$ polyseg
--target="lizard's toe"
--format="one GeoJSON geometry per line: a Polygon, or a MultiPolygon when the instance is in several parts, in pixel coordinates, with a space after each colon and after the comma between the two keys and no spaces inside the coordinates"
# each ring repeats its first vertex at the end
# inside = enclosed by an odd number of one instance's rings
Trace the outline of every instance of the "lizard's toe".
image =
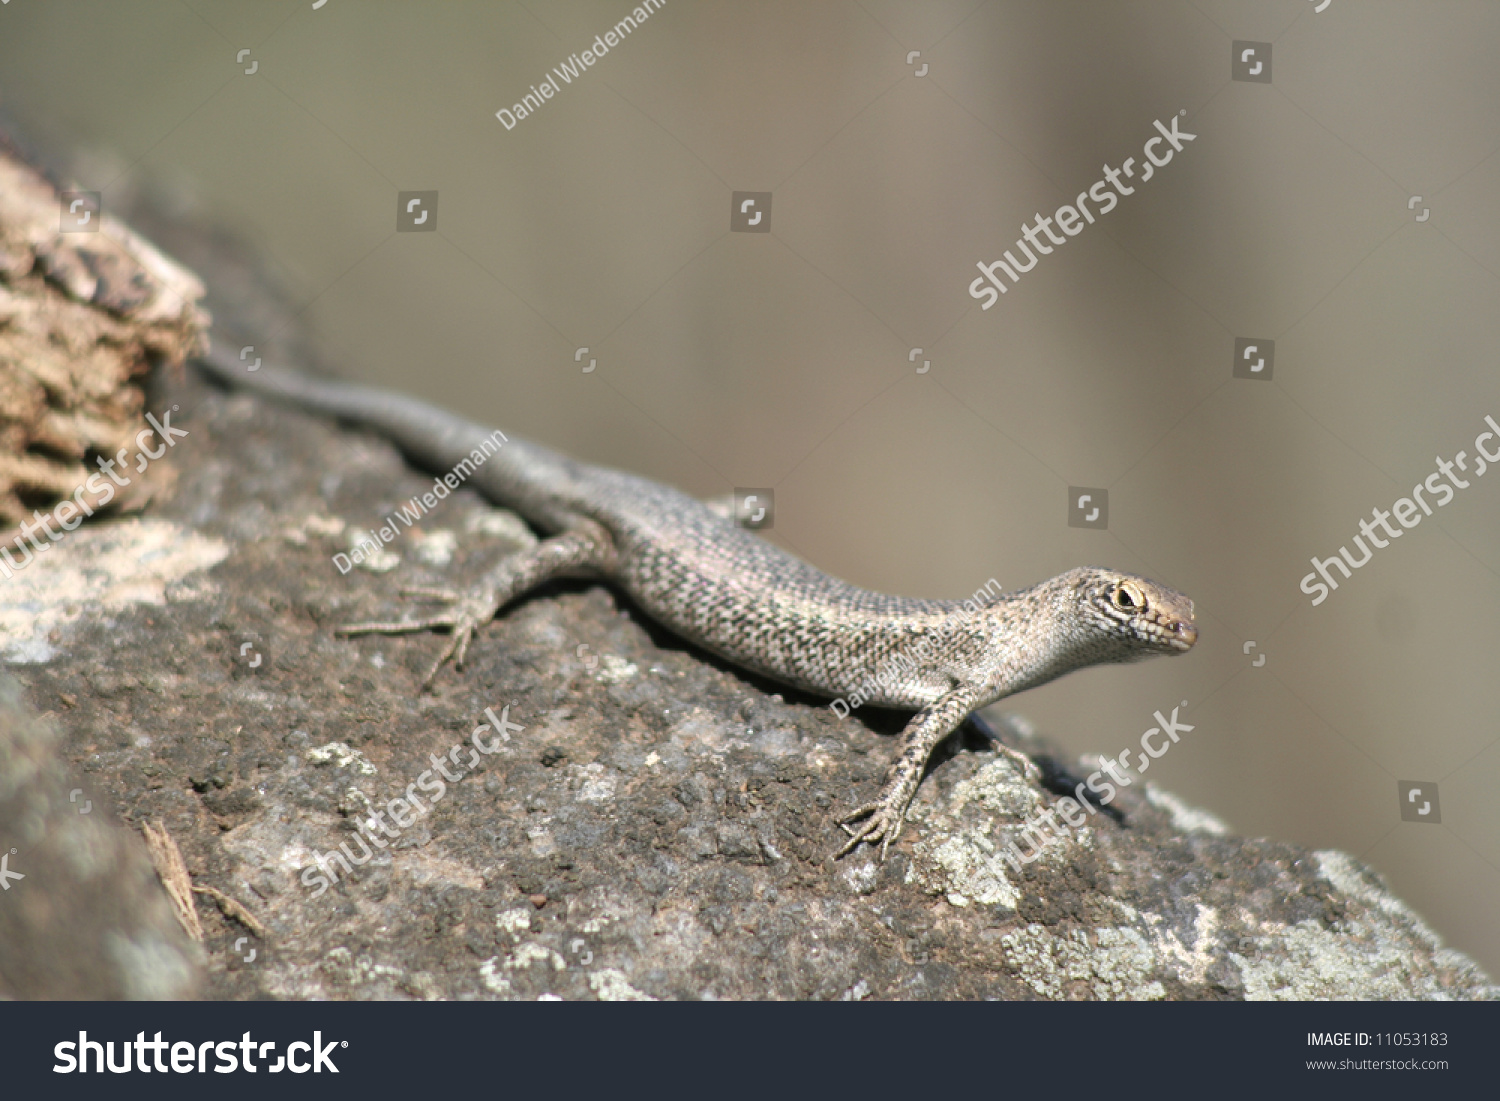
{"type": "Polygon", "coordinates": [[[437,674],[450,658],[455,659],[455,666],[461,668],[463,656],[474,629],[470,626],[455,625],[438,656],[429,667],[421,682],[420,689],[424,691],[430,689],[431,684],[437,674]]]}
{"type": "Polygon", "coordinates": [[[856,836],[856,831],[850,828],[850,824],[873,815],[880,810],[883,804],[877,801],[863,805],[838,819],[837,824],[851,836],[856,836]]]}
{"type": "Polygon", "coordinates": [[[902,801],[898,792],[890,792],[875,802],[865,804],[838,820],[838,824],[851,837],[834,855],[835,860],[842,858],[863,843],[880,844],[879,861],[883,863],[891,845],[899,834],[904,823],[904,805],[898,806],[902,801]],[[865,818],[862,826],[852,829],[849,824],[865,818]]]}
{"type": "Polygon", "coordinates": [[[335,635],[345,637],[363,634],[394,634],[411,633],[442,628],[455,629],[459,618],[452,612],[446,612],[438,615],[419,620],[381,621],[373,621],[341,625],[333,630],[335,635]]]}
{"type": "Polygon", "coordinates": [[[335,628],[335,634],[342,637],[368,633],[401,634],[432,630],[445,630],[449,635],[437,657],[428,668],[421,681],[421,690],[428,690],[437,674],[448,661],[452,659],[456,668],[462,669],[470,645],[479,628],[493,618],[500,601],[494,587],[486,585],[474,594],[462,594],[440,589],[408,588],[405,593],[447,602],[451,605],[437,614],[422,619],[348,624],[335,628]]]}
{"type": "Polygon", "coordinates": [[[851,852],[863,842],[876,843],[885,831],[884,803],[874,802],[860,807],[838,821],[838,825],[851,837],[834,855],[836,861],[851,852]],[[862,819],[867,819],[859,828],[851,828],[850,823],[862,819]]]}
{"type": "Polygon", "coordinates": [[[842,859],[859,847],[859,841],[869,840],[871,832],[879,828],[879,823],[873,822],[868,822],[857,832],[850,830],[850,837],[834,854],[834,859],[842,859]]]}

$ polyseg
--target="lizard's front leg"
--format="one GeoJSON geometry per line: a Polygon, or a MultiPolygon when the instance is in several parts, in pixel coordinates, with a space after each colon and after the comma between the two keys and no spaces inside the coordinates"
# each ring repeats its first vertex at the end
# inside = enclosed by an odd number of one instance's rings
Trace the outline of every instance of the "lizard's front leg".
{"type": "Polygon", "coordinates": [[[370,633],[398,634],[444,628],[450,632],[448,641],[421,681],[425,690],[444,663],[452,657],[456,668],[462,668],[469,644],[478,628],[493,618],[502,605],[561,574],[589,568],[606,574],[612,571],[616,556],[613,538],[601,524],[579,517],[566,531],[544,540],[523,554],[507,557],[493,567],[466,593],[426,588],[407,588],[403,593],[441,601],[450,605],[442,613],[421,619],[350,624],[335,629],[336,635],[347,636],[370,633]]]}
{"type": "Polygon", "coordinates": [[[938,744],[958,727],[980,703],[981,696],[967,685],[950,691],[914,717],[902,733],[899,751],[889,770],[877,801],[863,805],[838,821],[851,839],[835,854],[835,859],[841,858],[863,842],[880,843],[880,860],[884,860],[890,846],[901,830],[906,812],[920,783],[927,760],[938,744]],[[861,828],[851,828],[850,823],[865,819],[861,828]]]}

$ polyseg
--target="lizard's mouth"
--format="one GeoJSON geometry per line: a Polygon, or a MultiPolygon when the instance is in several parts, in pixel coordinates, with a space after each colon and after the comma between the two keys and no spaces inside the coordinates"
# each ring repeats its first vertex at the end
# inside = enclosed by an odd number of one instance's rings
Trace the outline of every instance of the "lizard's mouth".
{"type": "Polygon", "coordinates": [[[1175,650],[1179,652],[1185,652],[1191,649],[1197,640],[1198,634],[1197,628],[1193,623],[1184,621],[1177,621],[1172,627],[1166,638],[1167,643],[1175,650]]]}
{"type": "Polygon", "coordinates": [[[1184,653],[1191,649],[1197,641],[1198,630],[1192,619],[1159,612],[1156,616],[1147,618],[1141,627],[1149,641],[1149,648],[1159,653],[1184,653]]]}

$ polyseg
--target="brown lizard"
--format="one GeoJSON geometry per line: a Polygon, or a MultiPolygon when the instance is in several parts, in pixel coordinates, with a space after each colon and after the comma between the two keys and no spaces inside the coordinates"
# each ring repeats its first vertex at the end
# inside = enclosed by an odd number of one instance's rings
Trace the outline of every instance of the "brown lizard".
{"type": "Polygon", "coordinates": [[[822,572],[680,491],[630,473],[592,466],[510,436],[495,454],[478,450],[494,432],[404,395],[354,384],[324,381],[267,366],[250,373],[233,352],[218,344],[203,363],[212,375],[231,385],[375,429],[434,472],[467,468],[480,492],[549,533],[534,549],[499,561],[466,592],[421,592],[448,605],[427,618],[344,626],[341,635],[447,630],[449,637],[423,685],[451,658],[459,668],[475,633],[504,605],[550,579],[565,575],[595,576],[618,584],[650,616],[679,635],[749,670],[813,693],[836,697],[859,693],[870,706],[916,711],[901,736],[899,750],[876,799],[852,810],[839,821],[850,836],[838,857],[864,842],[879,843],[882,860],[895,839],[933,749],[980,707],[1083,667],[1187,652],[1197,639],[1193,603],[1184,595],[1143,577],[1099,567],[1076,568],[969,612],[961,602],[896,597],[859,588],[822,572]],[[941,641],[921,647],[927,661],[901,661],[930,632],[941,641]]]}

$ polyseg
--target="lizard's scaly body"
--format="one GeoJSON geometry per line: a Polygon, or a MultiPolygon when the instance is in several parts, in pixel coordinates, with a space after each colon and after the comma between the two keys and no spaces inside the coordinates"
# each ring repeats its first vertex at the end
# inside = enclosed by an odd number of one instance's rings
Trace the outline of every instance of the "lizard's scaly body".
{"type": "MultiPolygon", "coordinates": [[[[1186,651],[1196,639],[1191,600],[1141,577],[1095,568],[1076,569],[975,611],[960,602],[892,597],[832,578],[677,490],[635,475],[580,463],[540,446],[510,437],[470,478],[489,499],[518,513],[551,535],[529,554],[501,561],[468,596],[442,594],[454,607],[426,620],[347,626],[342,633],[450,628],[453,635],[428,677],[451,655],[461,664],[471,636],[504,603],[554,576],[583,573],[611,579],[663,626],[743,667],[804,690],[836,697],[858,695],[871,705],[917,710],[879,800],[859,808],[843,821],[868,820],[842,851],[862,841],[883,841],[882,854],[894,838],[932,749],[976,708],[1081,667],[1186,651]]],[[[375,429],[433,472],[451,471],[492,435],[491,431],[409,397],[353,384],[323,381],[265,366],[249,374],[233,354],[217,346],[204,363],[221,381],[375,429]]]]}

